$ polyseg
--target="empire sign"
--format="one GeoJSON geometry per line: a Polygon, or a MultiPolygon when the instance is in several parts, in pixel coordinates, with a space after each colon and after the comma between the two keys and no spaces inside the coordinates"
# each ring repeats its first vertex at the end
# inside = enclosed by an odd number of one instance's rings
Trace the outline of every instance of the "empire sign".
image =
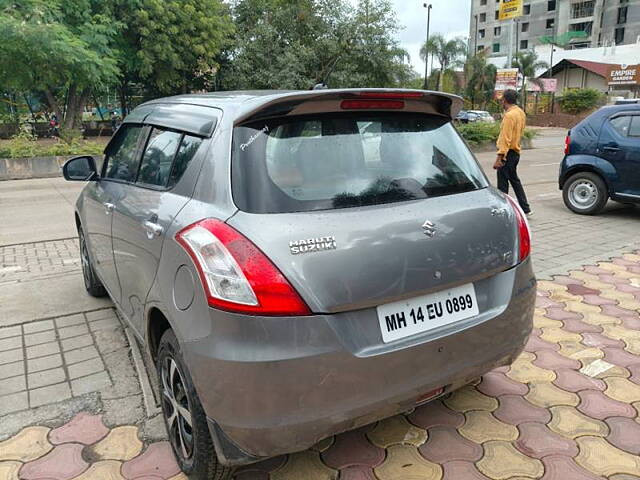
{"type": "Polygon", "coordinates": [[[607,76],[607,81],[608,85],[636,85],[640,84],[640,65],[629,65],[624,64],[620,65],[610,65],[607,76]]]}

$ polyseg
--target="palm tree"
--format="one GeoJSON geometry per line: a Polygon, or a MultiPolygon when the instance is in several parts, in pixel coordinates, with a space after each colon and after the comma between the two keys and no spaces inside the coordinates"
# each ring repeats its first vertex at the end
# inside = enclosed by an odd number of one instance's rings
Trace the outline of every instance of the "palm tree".
{"type": "Polygon", "coordinates": [[[550,68],[546,62],[539,60],[537,54],[532,50],[517,52],[512,60],[511,68],[517,68],[520,74],[523,78],[522,95],[523,93],[523,105],[526,110],[526,88],[527,78],[530,78],[532,82],[542,89],[542,81],[536,77],[536,72],[540,70],[550,68]]]}
{"type": "Polygon", "coordinates": [[[481,52],[468,58],[464,66],[466,82],[465,95],[470,99],[474,108],[476,104],[476,100],[485,107],[487,99],[491,99],[494,93],[496,76],[496,66],[487,62],[487,56],[485,52],[481,52]]]}
{"type": "Polygon", "coordinates": [[[420,51],[420,56],[423,60],[428,61],[428,55],[435,55],[440,65],[440,71],[438,75],[437,90],[442,90],[443,77],[446,72],[450,71],[454,68],[462,65],[461,58],[466,54],[467,50],[465,42],[459,38],[447,40],[440,34],[434,34],[422,47],[420,51]]]}

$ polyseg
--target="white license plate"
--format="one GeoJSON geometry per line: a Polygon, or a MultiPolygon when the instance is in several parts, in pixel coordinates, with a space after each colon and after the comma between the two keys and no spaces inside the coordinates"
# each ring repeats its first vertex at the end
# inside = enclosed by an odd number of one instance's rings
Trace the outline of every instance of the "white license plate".
{"type": "Polygon", "coordinates": [[[471,317],[479,314],[474,286],[470,283],[459,287],[422,296],[378,306],[377,311],[382,337],[385,343],[427,331],[471,317]]]}

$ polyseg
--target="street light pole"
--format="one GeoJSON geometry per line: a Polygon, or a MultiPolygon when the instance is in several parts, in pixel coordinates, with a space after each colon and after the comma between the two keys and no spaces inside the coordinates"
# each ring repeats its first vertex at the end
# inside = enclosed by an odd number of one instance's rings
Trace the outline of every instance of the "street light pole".
{"type": "Polygon", "coordinates": [[[429,58],[428,43],[429,39],[430,21],[430,14],[432,6],[431,4],[423,3],[423,7],[427,9],[427,28],[425,48],[425,78],[423,87],[425,90],[428,89],[428,63],[429,58]]]}
{"type": "Polygon", "coordinates": [[[475,24],[474,37],[474,51],[473,53],[474,57],[477,53],[477,49],[478,31],[478,14],[474,15],[475,24]]]}

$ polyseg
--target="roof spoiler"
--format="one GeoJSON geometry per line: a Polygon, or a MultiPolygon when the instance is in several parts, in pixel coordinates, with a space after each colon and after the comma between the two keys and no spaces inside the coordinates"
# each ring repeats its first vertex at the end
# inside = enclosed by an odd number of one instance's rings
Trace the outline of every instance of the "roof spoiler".
{"type": "Polygon", "coordinates": [[[348,110],[353,111],[399,111],[431,114],[445,117],[450,120],[454,118],[462,107],[464,101],[458,96],[446,93],[423,90],[391,89],[323,89],[319,90],[283,93],[272,96],[259,97],[258,102],[247,102],[245,110],[239,111],[234,123],[238,124],[282,116],[315,114],[348,110]]]}

